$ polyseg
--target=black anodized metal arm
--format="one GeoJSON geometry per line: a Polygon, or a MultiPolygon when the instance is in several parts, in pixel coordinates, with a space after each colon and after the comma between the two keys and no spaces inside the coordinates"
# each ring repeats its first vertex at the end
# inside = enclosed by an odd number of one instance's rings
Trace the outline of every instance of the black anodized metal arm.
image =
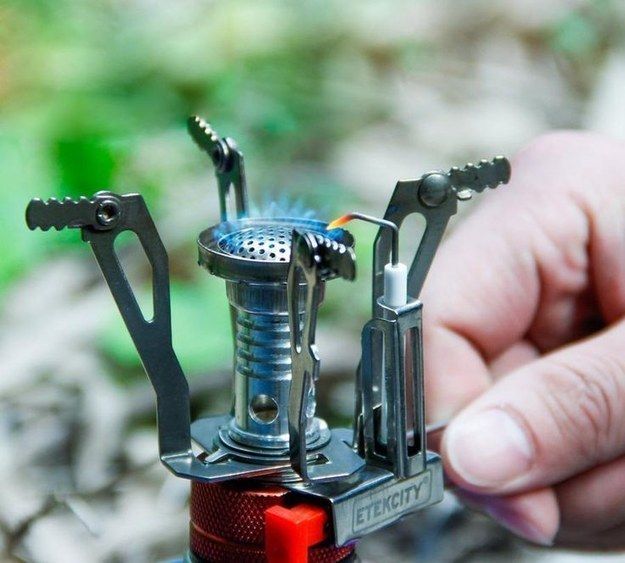
{"type": "Polygon", "coordinates": [[[188,384],[173,348],[172,341],[168,262],[167,253],[143,199],[139,194],[118,195],[110,192],[98,192],[92,199],[80,198],[77,202],[68,198],[62,201],[33,199],[25,212],[29,229],[70,228],[81,228],[83,240],[89,243],[138,352],[156,394],[160,456],[163,461],[170,457],[188,456],[191,452],[189,394],[188,384]],[[145,319],[115,251],[114,242],[119,233],[127,230],[135,232],[152,267],[153,305],[154,314],[152,319],[145,319]]]}
{"type": "MultiPolygon", "coordinates": [[[[472,192],[481,192],[487,188],[494,188],[510,179],[510,163],[505,157],[496,157],[490,161],[483,160],[477,165],[469,164],[462,169],[455,167],[448,172],[438,171],[427,173],[417,180],[398,181],[383,218],[393,222],[400,228],[404,220],[411,214],[418,213],[425,219],[425,229],[409,269],[408,280],[408,294],[413,298],[418,299],[435,254],[451,217],[457,213],[457,201],[469,199],[472,192]]],[[[384,264],[388,263],[391,250],[390,232],[380,229],[374,243],[373,290],[373,311],[378,311],[377,302],[383,293],[384,264]]]]}

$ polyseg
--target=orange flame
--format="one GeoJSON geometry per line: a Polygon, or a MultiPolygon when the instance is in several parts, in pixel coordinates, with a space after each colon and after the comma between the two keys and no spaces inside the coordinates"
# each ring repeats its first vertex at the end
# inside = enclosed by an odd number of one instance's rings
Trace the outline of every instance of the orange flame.
{"type": "Polygon", "coordinates": [[[353,219],[353,214],[345,214],[332,221],[327,225],[326,230],[330,230],[338,228],[343,226],[349,222],[353,219]]]}

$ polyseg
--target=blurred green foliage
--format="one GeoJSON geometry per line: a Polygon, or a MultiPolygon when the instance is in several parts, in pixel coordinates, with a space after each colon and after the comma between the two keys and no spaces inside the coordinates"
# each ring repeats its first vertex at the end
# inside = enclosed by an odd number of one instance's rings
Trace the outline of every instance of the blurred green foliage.
{"type": "Polygon", "coordinates": [[[599,62],[599,57],[614,43],[615,39],[623,39],[623,33],[618,12],[619,7],[618,0],[592,0],[578,4],[577,9],[563,12],[550,31],[550,45],[554,52],[569,57],[572,62],[579,62],[594,63],[599,62]]]}

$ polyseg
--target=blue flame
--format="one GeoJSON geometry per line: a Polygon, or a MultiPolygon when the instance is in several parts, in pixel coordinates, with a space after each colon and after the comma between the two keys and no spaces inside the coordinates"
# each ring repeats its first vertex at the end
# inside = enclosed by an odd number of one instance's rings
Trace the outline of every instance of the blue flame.
{"type": "Polygon", "coordinates": [[[249,218],[282,218],[311,219],[319,219],[318,211],[305,205],[301,200],[292,201],[286,193],[276,198],[269,199],[267,198],[259,205],[252,205],[249,214],[249,218]]]}
{"type": "MultiPolygon", "coordinates": [[[[323,214],[321,210],[312,208],[308,206],[301,200],[294,200],[287,194],[283,194],[276,198],[271,198],[266,196],[264,201],[259,205],[255,204],[250,205],[248,215],[244,218],[255,219],[292,219],[298,221],[316,220],[326,224],[329,222],[319,217],[323,214]]],[[[214,227],[213,236],[218,239],[239,228],[236,221],[225,221],[214,227]]],[[[345,229],[337,228],[323,233],[324,235],[333,240],[338,240],[342,238],[345,229]]]]}

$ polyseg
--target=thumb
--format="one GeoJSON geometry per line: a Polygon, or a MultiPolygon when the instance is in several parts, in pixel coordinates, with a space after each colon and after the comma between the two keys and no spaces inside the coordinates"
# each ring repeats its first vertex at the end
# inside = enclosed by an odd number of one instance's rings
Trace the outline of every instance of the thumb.
{"type": "Polygon", "coordinates": [[[625,340],[625,320],[587,340],[569,346],[526,365],[500,380],[459,414],[450,424],[443,437],[442,450],[447,472],[457,484],[466,489],[484,493],[507,494],[555,484],[596,465],[615,459],[625,452],[625,352],[622,345],[625,340]]]}

